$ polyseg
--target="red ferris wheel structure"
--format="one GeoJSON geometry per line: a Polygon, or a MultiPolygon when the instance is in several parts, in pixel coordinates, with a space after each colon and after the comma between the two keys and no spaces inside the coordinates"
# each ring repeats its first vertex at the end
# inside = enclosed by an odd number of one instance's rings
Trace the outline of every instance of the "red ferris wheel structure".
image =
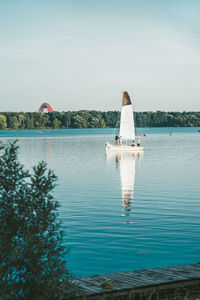
{"type": "Polygon", "coordinates": [[[50,104],[46,103],[43,103],[40,107],[38,111],[39,112],[44,112],[44,111],[46,108],[48,112],[53,112],[53,109],[50,104]]]}

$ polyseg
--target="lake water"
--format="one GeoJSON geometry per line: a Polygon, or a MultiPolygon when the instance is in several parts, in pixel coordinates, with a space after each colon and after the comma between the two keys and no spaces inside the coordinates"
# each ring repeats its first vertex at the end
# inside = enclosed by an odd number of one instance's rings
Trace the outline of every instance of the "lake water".
{"type": "Polygon", "coordinates": [[[168,266],[180,264],[195,263],[200,261],[200,135],[199,128],[152,128],[148,129],[137,129],[141,133],[146,133],[146,137],[141,138],[145,149],[142,155],[125,154],[119,155],[115,154],[105,155],[105,145],[106,141],[113,142],[115,129],[69,129],[47,130],[0,130],[0,137],[2,141],[18,138],[20,147],[19,157],[27,169],[43,159],[48,162],[48,166],[54,170],[59,179],[55,192],[55,197],[61,204],[59,211],[65,233],[64,244],[70,247],[70,251],[66,258],[68,266],[74,276],[79,276],[145,268],[168,266]]]}

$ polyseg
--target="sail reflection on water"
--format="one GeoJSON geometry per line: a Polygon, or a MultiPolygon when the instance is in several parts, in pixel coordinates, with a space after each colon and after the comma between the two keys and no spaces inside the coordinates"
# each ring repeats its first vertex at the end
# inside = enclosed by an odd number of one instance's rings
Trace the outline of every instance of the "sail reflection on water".
{"type": "Polygon", "coordinates": [[[121,184],[122,200],[123,204],[122,215],[125,216],[129,216],[131,212],[131,208],[132,202],[134,198],[135,176],[136,170],[136,160],[140,160],[141,153],[119,152],[108,152],[107,154],[107,158],[109,161],[114,159],[115,161],[116,167],[120,169],[120,180],[121,184]]]}
{"type": "Polygon", "coordinates": [[[123,215],[128,217],[131,210],[132,199],[134,198],[135,174],[135,154],[133,153],[122,153],[121,152],[119,161],[120,169],[120,177],[122,194],[123,208],[123,215]]]}

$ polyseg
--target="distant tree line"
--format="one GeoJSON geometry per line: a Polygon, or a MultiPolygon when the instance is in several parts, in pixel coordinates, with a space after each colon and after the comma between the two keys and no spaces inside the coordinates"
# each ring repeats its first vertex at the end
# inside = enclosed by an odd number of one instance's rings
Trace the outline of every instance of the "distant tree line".
{"type": "MultiPolygon", "coordinates": [[[[92,110],[82,110],[80,111],[56,112],[47,113],[29,112],[4,112],[0,113],[0,129],[34,129],[57,128],[104,128],[108,127],[112,128],[119,127],[120,123],[120,111],[112,111],[104,112],[92,110]]],[[[149,111],[147,112],[135,112],[134,115],[136,127],[183,127],[181,126],[192,127],[200,126],[200,112],[165,112],[161,111],[153,112],[149,111]]]]}

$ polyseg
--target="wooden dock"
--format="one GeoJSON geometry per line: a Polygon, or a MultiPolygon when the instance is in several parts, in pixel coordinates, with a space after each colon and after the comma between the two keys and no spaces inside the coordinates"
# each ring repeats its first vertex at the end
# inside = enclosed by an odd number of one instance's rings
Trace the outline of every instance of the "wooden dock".
{"type": "Polygon", "coordinates": [[[93,299],[97,300],[104,299],[141,299],[167,299],[182,299],[186,300],[191,299],[200,300],[200,263],[197,264],[185,265],[161,268],[148,269],[132,271],[111,273],[100,275],[96,275],[77,278],[73,280],[79,287],[80,293],[77,299],[93,299]]]}

